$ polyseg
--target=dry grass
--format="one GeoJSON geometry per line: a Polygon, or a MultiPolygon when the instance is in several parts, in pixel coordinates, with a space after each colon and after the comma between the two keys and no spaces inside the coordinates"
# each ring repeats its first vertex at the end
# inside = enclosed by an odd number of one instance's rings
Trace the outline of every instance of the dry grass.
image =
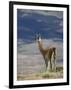
{"type": "Polygon", "coordinates": [[[50,79],[63,78],[63,67],[62,66],[58,66],[57,68],[56,66],[56,71],[45,71],[41,72],[28,75],[19,75],[17,76],[17,80],[36,80],[40,79],[38,80],[43,79],[50,79]]]}

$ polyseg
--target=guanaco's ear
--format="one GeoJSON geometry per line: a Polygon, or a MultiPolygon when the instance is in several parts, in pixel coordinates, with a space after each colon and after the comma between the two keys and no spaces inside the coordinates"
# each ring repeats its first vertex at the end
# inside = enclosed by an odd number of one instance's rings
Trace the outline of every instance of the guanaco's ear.
{"type": "Polygon", "coordinates": [[[39,40],[40,37],[41,39],[41,37],[40,33],[36,33],[38,34],[35,34],[35,40],[39,40]]]}
{"type": "Polygon", "coordinates": [[[41,34],[39,32],[38,37],[41,38],[41,34]]]}
{"type": "Polygon", "coordinates": [[[38,38],[38,34],[35,34],[35,40],[39,39],[38,38]]]}

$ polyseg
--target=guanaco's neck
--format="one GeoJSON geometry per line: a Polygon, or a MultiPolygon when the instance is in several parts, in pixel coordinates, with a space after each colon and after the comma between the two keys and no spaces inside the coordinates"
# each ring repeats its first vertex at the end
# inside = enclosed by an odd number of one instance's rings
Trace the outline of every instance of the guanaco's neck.
{"type": "Polygon", "coordinates": [[[43,45],[41,41],[38,41],[38,46],[41,53],[43,53],[44,50],[43,45]]]}

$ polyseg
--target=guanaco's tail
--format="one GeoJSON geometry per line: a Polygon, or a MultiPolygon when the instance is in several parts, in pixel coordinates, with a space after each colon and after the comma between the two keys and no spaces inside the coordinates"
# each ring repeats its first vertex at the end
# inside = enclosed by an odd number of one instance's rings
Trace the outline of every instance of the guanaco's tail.
{"type": "Polygon", "coordinates": [[[56,48],[54,46],[53,50],[54,54],[55,55],[53,56],[55,61],[56,57],[56,48]]]}

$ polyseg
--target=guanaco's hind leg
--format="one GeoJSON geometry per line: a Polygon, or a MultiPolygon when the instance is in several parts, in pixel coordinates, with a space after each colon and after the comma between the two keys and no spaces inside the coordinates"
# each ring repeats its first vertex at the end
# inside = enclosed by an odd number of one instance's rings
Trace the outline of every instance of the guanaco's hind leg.
{"type": "Polygon", "coordinates": [[[54,50],[53,56],[53,60],[54,68],[53,68],[55,72],[56,70],[56,51],[54,50]]]}
{"type": "Polygon", "coordinates": [[[50,58],[50,71],[52,71],[52,62],[50,58]]]}

